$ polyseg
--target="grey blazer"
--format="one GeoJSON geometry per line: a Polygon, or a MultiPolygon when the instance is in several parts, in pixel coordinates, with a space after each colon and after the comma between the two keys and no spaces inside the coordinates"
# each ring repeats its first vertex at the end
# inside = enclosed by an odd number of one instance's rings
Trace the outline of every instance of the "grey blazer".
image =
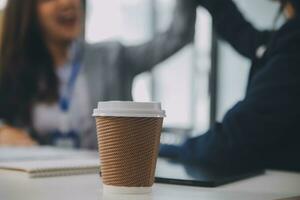
{"type": "MultiPolygon", "coordinates": [[[[140,73],[150,70],[157,64],[165,60],[187,44],[193,40],[196,14],[196,8],[191,1],[183,0],[177,0],[177,5],[173,15],[173,19],[169,28],[166,32],[155,35],[152,40],[144,44],[133,46],[125,46],[118,42],[103,42],[95,44],[83,44],[84,48],[84,58],[83,62],[84,66],[84,75],[88,83],[90,98],[91,112],[96,106],[98,101],[121,100],[132,100],[131,92],[132,88],[132,84],[134,77],[140,73]]],[[[87,148],[96,148],[97,146],[95,127],[87,133],[82,134],[82,147],[87,148]]]]}

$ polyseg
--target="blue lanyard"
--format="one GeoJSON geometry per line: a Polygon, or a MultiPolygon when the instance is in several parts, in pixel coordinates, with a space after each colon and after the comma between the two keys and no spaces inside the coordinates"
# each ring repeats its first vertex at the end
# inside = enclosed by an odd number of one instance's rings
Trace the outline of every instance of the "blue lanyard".
{"type": "Polygon", "coordinates": [[[78,75],[80,71],[81,65],[81,51],[78,50],[76,53],[75,58],[72,63],[72,68],[70,76],[66,89],[63,91],[61,96],[59,102],[60,109],[64,112],[66,112],[69,110],[71,102],[71,100],[75,85],[78,75]]]}

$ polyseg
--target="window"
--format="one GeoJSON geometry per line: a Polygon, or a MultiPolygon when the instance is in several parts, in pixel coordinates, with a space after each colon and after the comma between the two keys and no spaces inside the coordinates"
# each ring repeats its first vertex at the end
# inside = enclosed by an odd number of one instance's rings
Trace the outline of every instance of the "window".
{"type": "MultiPolygon", "coordinates": [[[[150,73],[145,73],[140,75],[135,79],[133,87],[133,96],[135,101],[148,101],[152,100],[161,101],[164,107],[167,111],[167,117],[164,124],[166,127],[198,130],[198,132],[202,132],[208,129],[210,116],[209,74],[211,69],[211,59],[212,23],[209,14],[204,10],[200,8],[197,11],[197,20],[195,40],[194,44],[189,45],[183,49],[171,58],[160,64],[150,73]]],[[[150,39],[155,31],[167,29],[172,18],[172,14],[176,1],[172,0],[90,0],[88,3],[88,9],[86,39],[90,42],[96,42],[111,39],[117,39],[128,45],[144,42],[150,39]]]]}
{"type": "Polygon", "coordinates": [[[145,41],[151,38],[151,27],[148,25],[151,24],[150,12],[149,8],[150,0],[89,0],[87,3],[87,9],[86,32],[86,40],[89,42],[98,42],[106,40],[119,40],[124,43],[129,45],[132,44],[137,44],[145,41]]]}

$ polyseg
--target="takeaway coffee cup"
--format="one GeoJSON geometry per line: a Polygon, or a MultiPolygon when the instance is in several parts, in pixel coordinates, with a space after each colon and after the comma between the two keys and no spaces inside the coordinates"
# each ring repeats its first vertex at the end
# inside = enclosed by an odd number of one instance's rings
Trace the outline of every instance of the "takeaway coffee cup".
{"type": "Polygon", "coordinates": [[[159,148],[162,125],[165,115],[165,111],[161,109],[161,103],[118,102],[114,101],[112,102],[98,102],[98,109],[94,109],[93,115],[96,119],[98,142],[101,164],[101,172],[104,192],[109,193],[125,193],[129,194],[144,193],[149,193],[154,182],[154,177],[158,152],[159,148]]]}

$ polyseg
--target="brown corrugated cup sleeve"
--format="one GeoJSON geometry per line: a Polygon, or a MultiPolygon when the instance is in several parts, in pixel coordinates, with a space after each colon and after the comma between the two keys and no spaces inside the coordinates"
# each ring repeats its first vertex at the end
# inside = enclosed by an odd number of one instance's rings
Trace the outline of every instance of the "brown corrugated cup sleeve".
{"type": "Polygon", "coordinates": [[[154,182],[154,177],[158,152],[159,148],[161,131],[162,128],[163,118],[137,117],[100,117],[96,117],[97,132],[98,138],[98,144],[100,152],[101,166],[101,173],[104,184],[109,186],[132,187],[151,187],[154,182]]]}

